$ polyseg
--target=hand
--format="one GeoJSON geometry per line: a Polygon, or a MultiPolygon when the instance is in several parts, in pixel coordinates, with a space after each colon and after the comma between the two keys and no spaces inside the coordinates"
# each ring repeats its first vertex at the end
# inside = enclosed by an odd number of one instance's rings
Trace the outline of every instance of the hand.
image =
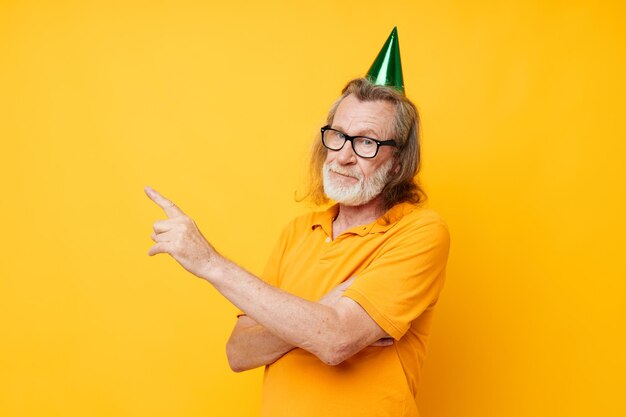
{"type": "Polygon", "coordinates": [[[328,293],[321,298],[317,303],[328,306],[334,306],[337,302],[343,295],[345,291],[352,283],[356,277],[352,277],[341,283],[335,287],[328,293]]]}
{"type": "Polygon", "coordinates": [[[389,346],[393,345],[394,339],[390,337],[386,338],[382,338],[371,344],[370,346],[375,347],[382,347],[389,346]]]}
{"type": "Polygon", "coordinates": [[[163,209],[168,219],[156,221],[153,226],[154,232],[151,237],[156,244],[149,250],[148,255],[152,256],[161,253],[168,253],[187,270],[197,276],[206,279],[210,262],[216,259],[219,255],[203,236],[192,219],[188,216],[172,202],[150,187],[145,187],[144,191],[150,199],[163,209]]]}

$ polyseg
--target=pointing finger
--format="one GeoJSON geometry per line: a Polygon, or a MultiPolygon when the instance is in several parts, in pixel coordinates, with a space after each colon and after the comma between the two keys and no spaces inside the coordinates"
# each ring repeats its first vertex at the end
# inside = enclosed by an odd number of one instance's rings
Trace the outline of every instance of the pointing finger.
{"type": "Polygon", "coordinates": [[[179,217],[184,215],[184,212],[177,207],[174,203],[163,196],[155,190],[150,187],[145,187],[144,190],[147,196],[160,207],[161,207],[169,218],[179,217]]]}

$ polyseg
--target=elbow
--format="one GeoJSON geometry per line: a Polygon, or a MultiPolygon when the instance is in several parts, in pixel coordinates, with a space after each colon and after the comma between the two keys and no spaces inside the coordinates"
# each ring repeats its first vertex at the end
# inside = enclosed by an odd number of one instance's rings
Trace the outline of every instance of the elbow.
{"type": "Polygon", "coordinates": [[[333,366],[337,366],[344,362],[345,358],[342,357],[337,355],[331,355],[329,356],[325,356],[321,358],[320,358],[326,365],[333,366]]]}
{"type": "Polygon", "coordinates": [[[248,370],[248,369],[245,365],[236,351],[229,342],[226,347],[226,354],[228,362],[230,368],[233,372],[238,373],[248,370]]]}
{"type": "Polygon", "coordinates": [[[324,351],[318,355],[319,359],[327,365],[332,366],[336,366],[341,364],[355,353],[352,348],[352,345],[348,343],[337,342],[328,345],[324,351]]]}
{"type": "Polygon", "coordinates": [[[244,371],[249,370],[240,364],[234,364],[231,362],[229,362],[230,369],[234,372],[236,373],[240,373],[244,371]]]}
{"type": "Polygon", "coordinates": [[[358,347],[358,341],[351,336],[349,331],[344,328],[337,328],[324,332],[319,332],[325,336],[315,341],[316,348],[312,349],[304,348],[317,356],[324,364],[331,366],[336,366],[341,364],[360,350],[358,347]]]}
{"type": "Polygon", "coordinates": [[[240,363],[235,361],[230,358],[228,360],[229,366],[232,371],[236,373],[238,373],[248,370],[240,363]]]}

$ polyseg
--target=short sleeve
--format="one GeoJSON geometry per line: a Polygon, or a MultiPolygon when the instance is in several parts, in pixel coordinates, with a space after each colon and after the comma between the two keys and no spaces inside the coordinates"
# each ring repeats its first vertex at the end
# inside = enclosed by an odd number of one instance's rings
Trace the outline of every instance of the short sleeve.
{"type": "Polygon", "coordinates": [[[370,265],[357,276],[353,284],[343,294],[360,304],[379,326],[396,340],[400,339],[410,327],[411,323],[436,302],[443,286],[450,241],[448,229],[444,222],[437,216],[428,216],[426,220],[420,219],[408,224],[399,224],[387,233],[392,233],[381,253],[370,265]]]}

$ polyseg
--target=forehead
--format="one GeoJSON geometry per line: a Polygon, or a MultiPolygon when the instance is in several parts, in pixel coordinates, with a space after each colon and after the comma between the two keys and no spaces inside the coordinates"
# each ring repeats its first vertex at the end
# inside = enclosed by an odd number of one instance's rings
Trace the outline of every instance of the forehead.
{"type": "Polygon", "coordinates": [[[340,102],[333,119],[332,127],[339,129],[350,135],[376,135],[381,138],[386,138],[391,134],[394,120],[395,110],[394,106],[390,103],[386,101],[361,101],[352,94],[346,97],[340,102]]]}

